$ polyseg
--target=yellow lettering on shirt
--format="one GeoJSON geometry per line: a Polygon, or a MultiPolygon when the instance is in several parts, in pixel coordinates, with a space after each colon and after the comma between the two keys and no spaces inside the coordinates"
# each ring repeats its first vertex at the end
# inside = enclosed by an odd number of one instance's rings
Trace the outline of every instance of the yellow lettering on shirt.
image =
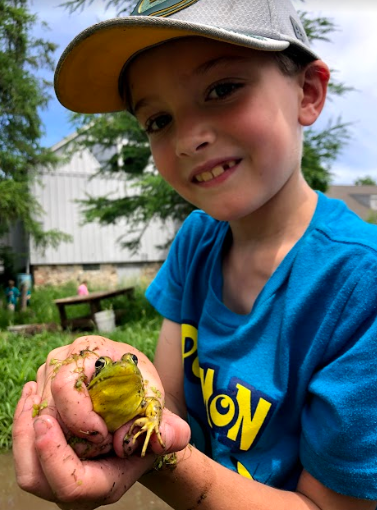
{"type": "MultiPolygon", "coordinates": [[[[182,324],[182,336],[183,358],[185,362],[189,367],[189,373],[200,379],[204,404],[208,423],[211,429],[222,436],[223,440],[238,447],[242,451],[247,451],[252,447],[262,429],[270,419],[274,405],[274,400],[267,395],[236,378],[231,378],[228,387],[222,389],[216,387],[217,367],[207,366],[200,368],[197,353],[198,332],[196,328],[189,324],[182,324]]],[[[245,476],[245,469],[240,463],[239,472],[245,476]]]]}
{"type": "Polygon", "coordinates": [[[182,354],[183,362],[191,357],[193,357],[192,365],[191,370],[194,375],[199,378],[199,361],[197,355],[194,357],[194,356],[197,352],[197,329],[193,326],[189,324],[182,324],[181,328],[182,348],[182,354]],[[186,346],[191,343],[191,347],[186,351],[186,346]],[[188,340],[192,340],[189,343],[188,340]]]}
{"type": "Polygon", "coordinates": [[[237,465],[236,466],[238,474],[239,474],[244,477],[249,479],[253,479],[252,475],[250,473],[247,469],[241,462],[237,461],[237,465]]]}
{"type": "Polygon", "coordinates": [[[229,429],[227,437],[235,441],[240,431],[241,433],[240,449],[244,451],[248,450],[251,446],[264,423],[272,404],[262,398],[259,399],[255,412],[252,415],[251,406],[251,390],[237,383],[237,399],[239,406],[239,412],[235,425],[229,429]]]}

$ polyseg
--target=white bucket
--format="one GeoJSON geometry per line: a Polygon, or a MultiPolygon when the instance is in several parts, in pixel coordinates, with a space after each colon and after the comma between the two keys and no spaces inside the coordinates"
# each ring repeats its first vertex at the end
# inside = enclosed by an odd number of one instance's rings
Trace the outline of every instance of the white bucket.
{"type": "Polygon", "coordinates": [[[113,310],[103,310],[105,311],[101,311],[94,314],[95,321],[98,329],[101,331],[105,332],[109,332],[113,331],[116,327],[115,322],[115,314],[113,310]]]}

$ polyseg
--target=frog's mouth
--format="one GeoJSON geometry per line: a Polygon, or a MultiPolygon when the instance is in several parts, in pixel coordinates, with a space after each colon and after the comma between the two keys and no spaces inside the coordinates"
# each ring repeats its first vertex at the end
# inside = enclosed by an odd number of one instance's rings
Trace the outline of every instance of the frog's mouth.
{"type": "Polygon", "coordinates": [[[118,384],[123,386],[122,390],[124,394],[124,386],[133,385],[134,387],[138,381],[141,387],[141,376],[137,374],[120,374],[115,373],[108,375],[101,376],[101,375],[97,376],[97,380],[94,384],[102,383],[106,381],[114,381],[114,383],[118,384]]]}

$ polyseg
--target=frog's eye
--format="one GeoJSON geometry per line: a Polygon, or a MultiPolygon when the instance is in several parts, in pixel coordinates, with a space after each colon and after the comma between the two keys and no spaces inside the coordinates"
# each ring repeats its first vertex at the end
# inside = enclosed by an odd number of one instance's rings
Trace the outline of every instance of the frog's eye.
{"type": "Polygon", "coordinates": [[[135,354],[131,354],[132,361],[135,363],[136,366],[138,363],[138,359],[136,355],[135,354]]]}
{"type": "Polygon", "coordinates": [[[106,361],[104,357],[101,357],[96,360],[95,365],[96,372],[100,370],[106,365],[106,361]]]}

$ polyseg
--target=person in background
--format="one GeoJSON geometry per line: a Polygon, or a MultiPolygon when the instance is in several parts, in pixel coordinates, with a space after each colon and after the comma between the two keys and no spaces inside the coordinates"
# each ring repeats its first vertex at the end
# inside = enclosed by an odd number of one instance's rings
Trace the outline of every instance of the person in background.
{"type": "Polygon", "coordinates": [[[87,280],[86,282],[85,280],[81,282],[78,288],[78,290],[77,292],[79,296],[85,296],[89,294],[89,292],[87,286],[87,280]]]}
{"type": "Polygon", "coordinates": [[[8,282],[8,286],[5,291],[7,303],[7,307],[10,311],[14,312],[20,295],[20,291],[19,290],[15,285],[15,284],[14,280],[9,280],[8,282]]]}

